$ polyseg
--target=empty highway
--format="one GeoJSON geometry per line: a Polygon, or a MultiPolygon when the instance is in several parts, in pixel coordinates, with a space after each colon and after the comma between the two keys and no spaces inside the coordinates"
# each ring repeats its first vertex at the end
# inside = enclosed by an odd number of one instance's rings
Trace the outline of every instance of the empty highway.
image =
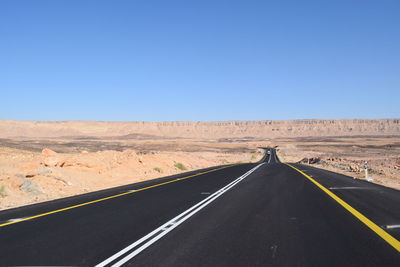
{"type": "Polygon", "coordinates": [[[0,212],[0,266],[260,266],[400,266],[400,195],[399,191],[323,170],[298,164],[286,164],[280,162],[274,149],[267,149],[267,153],[261,162],[223,166],[191,172],[63,199],[7,210],[0,212]]]}

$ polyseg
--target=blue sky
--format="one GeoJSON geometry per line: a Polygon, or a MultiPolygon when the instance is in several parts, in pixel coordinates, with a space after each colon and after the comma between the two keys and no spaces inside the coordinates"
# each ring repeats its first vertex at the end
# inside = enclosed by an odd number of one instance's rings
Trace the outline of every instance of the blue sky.
{"type": "Polygon", "coordinates": [[[184,120],[197,121],[285,119],[320,118],[400,118],[400,1],[335,0],[299,1],[150,1],[86,1],[60,0],[39,1],[2,0],[0,4],[0,119],[41,120],[84,120],[159,121],[184,120]]]}

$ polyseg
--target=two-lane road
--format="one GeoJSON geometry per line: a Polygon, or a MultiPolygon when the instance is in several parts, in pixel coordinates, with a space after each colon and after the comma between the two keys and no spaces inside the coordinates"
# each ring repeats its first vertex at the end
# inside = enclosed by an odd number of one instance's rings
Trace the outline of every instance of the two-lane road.
{"type": "Polygon", "coordinates": [[[0,266],[28,265],[117,266],[123,265],[132,266],[400,266],[400,226],[400,195],[399,191],[357,180],[338,174],[297,164],[289,165],[280,162],[274,150],[270,148],[261,163],[225,166],[174,176],[31,206],[0,212],[0,266]]]}

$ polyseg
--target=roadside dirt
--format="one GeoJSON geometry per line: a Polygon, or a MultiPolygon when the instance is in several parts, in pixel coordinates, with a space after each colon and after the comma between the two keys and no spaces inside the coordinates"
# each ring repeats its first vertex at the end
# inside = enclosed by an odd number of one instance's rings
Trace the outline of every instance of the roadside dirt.
{"type": "Polygon", "coordinates": [[[0,210],[19,206],[113,187],[198,169],[219,165],[256,161],[264,155],[256,149],[242,147],[214,147],[210,144],[188,143],[152,143],[100,142],[96,145],[91,142],[82,142],[78,144],[73,144],[69,141],[39,141],[21,142],[8,140],[2,143],[0,150],[0,210]],[[96,146],[101,150],[94,151],[96,146]]]}
{"type": "Polygon", "coordinates": [[[284,139],[277,140],[280,149],[278,155],[283,161],[290,162],[298,162],[340,173],[359,179],[365,179],[365,163],[367,163],[368,171],[368,177],[371,182],[398,189],[400,189],[400,137],[391,136],[393,137],[352,137],[308,138],[284,139]]]}
{"type": "Polygon", "coordinates": [[[243,162],[256,162],[263,156],[263,152],[256,147],[278,146],[278,155],[283,162],[298,162],[341,173],[360,179],[364,179],[364,162],[368,162],[369,172],[372,182],[395,188],[400,189],[400,136],[330,137],[309,137],[265,139],[245,138],[228,138],[214,140],[194,139],[138,139],[133,138],[95,138],[91,137],[33,138],[0,139],[0,210],[98,190],[207,167],[243,162]]]}

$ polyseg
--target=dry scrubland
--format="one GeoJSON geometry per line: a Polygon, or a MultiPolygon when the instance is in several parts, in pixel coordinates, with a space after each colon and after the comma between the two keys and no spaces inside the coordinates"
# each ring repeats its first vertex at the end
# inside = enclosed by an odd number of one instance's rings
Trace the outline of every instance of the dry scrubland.
{"type": "Polygon", "coordinates": [[[279,146],[278,154],[281,160],[291,162],[304,161],[314,166],[343,173],[358,178],[363,178],[362,165],[368,161],[373,182],[400,189],[400,119],[386,119],[384,120],[307,120],[285,121],[219,122],[41,122],[19,121],[0,121],[0,209],[4,209],[107,188],[207,167],[242,162],[258,161],[263,155],[258,146],[279,146]]]}

